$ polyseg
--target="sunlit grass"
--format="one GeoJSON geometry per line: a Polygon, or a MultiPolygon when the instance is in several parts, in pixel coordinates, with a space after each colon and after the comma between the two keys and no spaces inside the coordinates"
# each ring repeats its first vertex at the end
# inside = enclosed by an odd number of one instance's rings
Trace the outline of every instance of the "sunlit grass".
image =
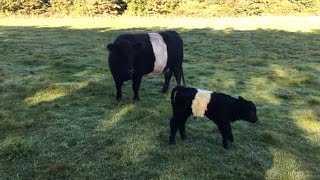
{"type": "Polygon", "coordinates": [[[105,119],[105,121],[102,121],[100,125],[97,128],[98,131],[102,131],[105,130],[111,126],[115,125],[115,124],[124,119],[124,117],[123,116],[134,109],[135,105],[131,104],[130,105],[123,107],[121,107],[121,109],[114,110],[117,112],[113,112],[108,115],[105,119]]]}
{"type": "MultiPolygon", "coordinates": [[[[0,177],[7,179],[15,178],[20,179],[307,179],[320,175],[319,163],[320,141],[319,117],[320,113],[320,67],[319,63],[320,31],[320,19],[316,17],[261,17],[215,18],[136,17],[125,16],[121,17],[38,18],[34,17],[0,17],[0,177]],[[237,122],[232,125],[235,141],[228,151],[222,148],[220,135],[216,126],[211,122],[203,118],[196,119],[190,118],[187,123],[187,139],[184,143],[177,134],[177,146],[168,146],[169,122],[171,115],[170,95],[160,93],[163,77],[149,77],[143,79],[140,90],[141,102],[132,105],[132,90],[130,82],[126,82],[123,89],[123,101],[116,104],[114,83],[106,62],[108,53],[105,48],[106,44],[112,41],[119,33],[137,31],[156,31],[165,29],[173,29],[178,31],[183,38],[185,54],[184,70],[187,84],[198,88],[227,93],[235,97],[240,95],[255,102],[258,111],[259,121],[255,124],[237,122]]],[[[172,80],[170,90],[176,83],[172,80]]]]}
{"type": "Polygon", "coordinates": [[[48,102],[54,100],[63,96],[67,95],[67,93],[66,93],[61,90],[57,89],[48,89],[50,90],[46,90],[39,92],[37,92],[34,96],[30,97],[27,98],[26,101],[28,104],[33,105],[37,104],[41,102],[48,102]]]}
{"type": "Polygon", "coordinates": [[[26,98],[25,101],[26,103],[30,105],[35,105],[44,102],[49,102],[62,97],[65,96],[69,95],[74,92],[86,86],[88,84],[83,83],[79,84],[73,84],[73,85],[69,83],[69,84],[60,86],[50,87],[46,89],[41,90],[37,92],[32,96],[26,98]]]}
{"type": "MultiPolygon", "coordinates": [[[[319,118],[315,112],[311,110],[307,110],[295,110],[292,112],[292,116],[298,126],[299,127],[308,133],[313,134],[313,133],[319,136],[320,130],[320,123],[319,118]]],[[[317,141],[320,139],[316,139],[317,141]]]]}
{"type": "Polygon", "coordinates": [[[290,152],[277,149],[273,149],[274,163],[274,168],[272,169],[267,173],[267,178],[268,176],[272,179],[305,179],[309,176],[309,172],[305,171],[300,171],[302,162],[298,162],[297,157],[290,153],[290,152]]]}
{"type": "MultiPolygon", "coordinates": [[[[232,33],[231,29],[244,30],[254,30],[258,28],[267,29],[271,29],[291,31],[311,32],[319,28],[319,17],[315,16],[311,17],[303,17],[305,16],[298,17],[292,16],[274,17],[270,16],[262,17],[242,17],[234,18],[225,17],[215,18],[217,17],[207,18],[181,17],[167,17],[155,16],[147,17],[125,16],[121,16],[119,17],[66,17],[60,18],[50,17],[46,18],[28,17],[4,17],[0,19],[2,21],[2,25],[11,26],[22,26],[53,27],[60,27],[65,26],[74,29],[79,29],[102,28],[108,27],[116,29],[122,29],[135,27],[138,28],[152,28],[156,27],[171,28],[183,28],[190,29],[213,28],[217,30],[223,30],[227,34],[232,33]]],[[[103,32],[106,30],[100,30],[103,32]]]]}

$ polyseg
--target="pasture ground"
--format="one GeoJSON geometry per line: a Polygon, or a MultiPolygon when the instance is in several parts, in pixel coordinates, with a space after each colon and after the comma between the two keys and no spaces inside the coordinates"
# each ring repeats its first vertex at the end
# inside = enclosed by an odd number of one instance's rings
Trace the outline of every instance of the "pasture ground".
{"type": "MultiPolygon", "coordinates": [[[[182,18],[164,17],[69,18],[1,17],[0,25],[0,179],[211,179],[215,178],[292,179],[306,179],[320,177],[320,21],[320,17],[258,17],[236,18],[182,18]],[[223,92],[236,97],[240,95],[255,102],[258,109],[259,122],[255,124],[240,121],[232,124],[235,141],[228,151],[222,148],[220,135],[215,124],[205,119],[196,119],[190,118],[187,124],[187,142],[182,142],[178,134],[176,146],[168,146],[169,126],[171,111],[169,96],[160,93],[163,77],[144,78],[140,90],[141,102],[132,105],[131,82],[125,83],[123,100],[119,105],[115,101],[115,88],[107,63],[107,52],[104,47],[120,33],[129,32],[156,31],[166,29],[174,29],[181,33],[184,42],[185,58],[184,70],[188,86],[223,92]]],[[[170,89],[176,84],[172,79],[170,89]]]]}

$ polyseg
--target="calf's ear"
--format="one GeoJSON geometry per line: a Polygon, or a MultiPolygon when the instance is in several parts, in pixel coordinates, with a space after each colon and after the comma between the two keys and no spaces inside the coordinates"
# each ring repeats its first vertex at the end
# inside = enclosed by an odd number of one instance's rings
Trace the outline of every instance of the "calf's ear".
{"type": "Polygon", "coordinates": [[[114,48],[114,44],[111,43],[107,45],[106,48],[107,50],[112,51],[114,48]]]}

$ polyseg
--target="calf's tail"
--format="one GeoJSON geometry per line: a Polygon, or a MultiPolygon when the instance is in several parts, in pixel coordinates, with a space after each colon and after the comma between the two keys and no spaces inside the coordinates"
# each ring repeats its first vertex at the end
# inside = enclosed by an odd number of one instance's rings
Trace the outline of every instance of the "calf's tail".
{"type": "Polygon", "coordinates": [[[175,98],[177,91],[180,87],[181,86],[177,86],[173,88],[171,92],[171,104],[174,111],[175,98]]]}

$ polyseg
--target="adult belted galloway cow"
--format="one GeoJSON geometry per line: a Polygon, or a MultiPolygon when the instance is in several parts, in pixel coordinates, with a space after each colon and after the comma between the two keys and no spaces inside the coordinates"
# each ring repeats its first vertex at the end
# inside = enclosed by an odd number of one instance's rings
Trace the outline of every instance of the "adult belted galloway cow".
{"type": "Polygon", "coordinates": [[[182,66],[183,58],[183,41],[177,32],[173,31],[161,31],[163,32],[150,33],[120,34],[114,41],[106,46],[109,51],[109,59],[108,57],[109,67],[116,85],[116,100],[119,101],[122,99],[122,86],[124,81],[132,80],[132,86],[134,93],[133,101],[135,102],[140,100],[138,91],[141,83],[142,77],[145,75],[164,74],[165,80],[162,90],[163,93],[167,93],[172,75],[173,73],[179,87],[182,79],[185,86],[182,66]]]}

